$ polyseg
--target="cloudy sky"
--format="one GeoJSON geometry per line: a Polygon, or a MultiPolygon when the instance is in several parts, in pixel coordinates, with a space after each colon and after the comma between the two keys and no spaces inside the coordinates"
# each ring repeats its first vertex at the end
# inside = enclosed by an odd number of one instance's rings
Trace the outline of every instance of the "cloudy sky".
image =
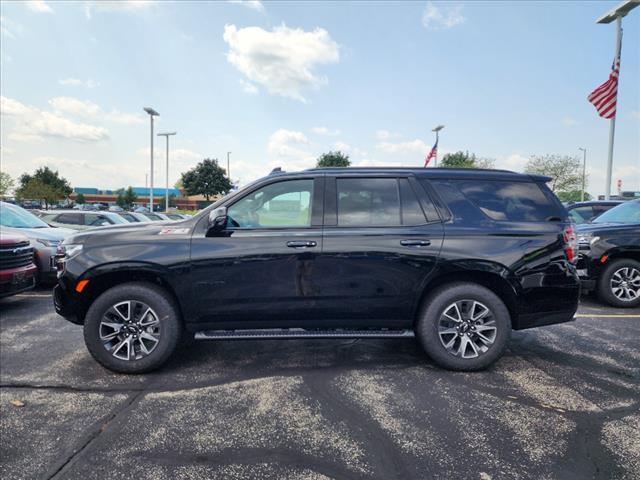
{"type": "MultiPolygon", "coordinates": [[[[75,185],[114,188],[130,185],[143,186],[149,167],[149,121],[142,109],[149,105],[158,110],[157,131],[178,131],[171,144],[170,185],[203,157],[218,158],[226,165],[226,151],[231,151],[231,175],[242,184],[268,173],[275,165],[287,170],[311,168],[320,152],[338,149],[348,153],[355,165],[420,165],[433,142],[432,127],[444,123],[439,154],[464,149],[495,160],[498,167],[521,170],[530,154],[578,155],[578,147],[587,147],[591,193],[603,193],[609,127],[585,99],[591,90],[607,79],[613,56],[614,26],[595,24],[596,18],[619,2],[609,2],[271,2],[249,1],[211,2],[1,2],[1,168],[15,177],[43,165],[52,166],[75,185]]],[[[640,190],[640,8],[626,17],[615,149],[614,180],[623,179],[623,189],[640,190]]],[[[164,185],[164,139],[156,139],[156,185],[164,185]]]]}

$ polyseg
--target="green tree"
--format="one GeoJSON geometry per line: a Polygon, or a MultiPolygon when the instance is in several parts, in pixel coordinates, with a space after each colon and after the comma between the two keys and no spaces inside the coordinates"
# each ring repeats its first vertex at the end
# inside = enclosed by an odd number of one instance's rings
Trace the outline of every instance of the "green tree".
{"type": "MultiPolygon", "coordinates": [[[[558,197],[562,202],[578,202],[582,200],[582,193],[580,189],[576,190],[556,192],[558,197]]],[[[584,200],[591,200],[592,196],[585,191],[584,200]]]]}
{"type": "Polygon", "coordinates": [[[5,172],[0,172],[0,197],[7,195],[14,185],[14,182],[10,175],[5,172]]]}
{"type": "Polygon", "coordinates": [[[123,209],[127,207],[127,203],[125,199],[125,193],[124,189],[118,189],[116,192],[116,204],[123,209]]]}
{"type": "Polygon", "coordinates": [[[543,156],[532,156],[529,160],[525,168],[525,173],[544,175],[553,178],[549,183],[549,187],[555,192],[568,192],[581,189],[582,181],[582,175],[581,162],[579,158],[575,156],[545,155],[543,156]]]}
{"type": "Polygon", "coordinates": [[[352,164],[349,159],[349,156],[344,154],[340,151],[331,151],[327,153],[324,153],[318,158],[317,163],[317,167],[348,167],[352,164]]]}
{"type": "Polygon", "coordinates": [[[225,170],[219,166],[217,159],[205,159],[199,163],[195,167],[181,175],[181,180],[183,187],[188,195],[202,195],[209,201],[210,197],[227,192],[231,189],[232,185],[226,174],[225,170]]]}
{"type": "Polygon", "coordinates": [[[44,183],[37,179],[33,178],[16,190],[16,197],[22,200],[37,200],[45,204],[45,208],[49,209],[49,206],[60,199],[60,192],[50,185],[44,183]]]}
{"type": "Polygon", "coordinates": [[[478,157],[473,153],[458,151],[459,152],[445,154],[445,155],[439,165],[442,168],[476,168],[489,169],[494,168],[495,160],[488,158],[482,158],[478,157]]]}
{"type": "Polygon", "coordinates": [[[33,179],[37,180],[50,187],[57,192],[59,198],[67,197],[73,192],[67,180],[59,175],[58,171],[52,171],[49,167],[45,166],[37,169],[33,175],[23,174],[19,179],[21,188],[23,187],[33,179]]]}
{"type": "Polygon", "coordinates": [[[86,200],[83,194],[82,193],[78,193],[75,200],[75,203],[81,205],[86,203],[86,200]]]}
{"type": "Polygon", "coordinates": [[[132,208],[138,198],[137,194],[133,191],[133,187],[129,186],[123,195],[124,205],[125,203],[126,208],[132,208]]]}

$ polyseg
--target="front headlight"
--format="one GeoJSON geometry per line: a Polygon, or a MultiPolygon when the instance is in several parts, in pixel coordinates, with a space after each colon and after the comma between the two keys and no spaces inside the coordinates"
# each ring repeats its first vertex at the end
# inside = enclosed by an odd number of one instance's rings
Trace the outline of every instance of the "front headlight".
{"type": "Polygon", "coordinates": [[[60,240],[37,239],[36,239],[37,242],[47,247],[58,247],[59,243],[60,245],[60,240]]]}
{"type": "Polygon", "coordinates": [[[83,245],[79,244],[65,244],[60,246],[58,249],[58,255],[62,255],[66,261],[78,255],[82,251],[83,245]]]}
{"type": "Polygon", "coordinates": [[[587,246],[586,245],[590,246],[592,245],[600,239],[598,236],[595,236],[591,233],[581,233],[583,234],[578,234],[578,244],[587,246]]]}

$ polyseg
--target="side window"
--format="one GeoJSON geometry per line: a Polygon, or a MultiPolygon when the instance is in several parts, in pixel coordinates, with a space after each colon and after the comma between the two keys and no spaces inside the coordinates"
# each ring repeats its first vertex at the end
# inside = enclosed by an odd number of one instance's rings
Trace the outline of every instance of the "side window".
{"type": "Polygon", "coordinates": [[[242,198],[228,209],[229,227],[234,228],[260,228],[309,227],[311,223],[311,212],[314,183],[312,179],[282,181],[268,185],[242,198]]]}
{"type": "Polygon", "coordinates": [[[461,191],[453,184],[449,181],[445,180],[432,180],[431,183],[436,191],[453,215],[453,221],[463,221],[467,223],[474,224],[488,220],[477,207],[463,195],[461,191]]]}
{"type": "Polygon", "coordinates": [[[101,226],[110,225],[111,223],[105,216],[98,214],[88,213],[84,213],[84,225],[89,226],[101,226]]]}
{"type": "Polygon", "coordinates": [[[396,226],[401,225],[400,206],[400,193],[397,179],[393,178],[337,178],[337,221],[339,226],[396,226]]]}
{"type": "Polygon", "coordinates": [[[52,220],[52,221],[64,224],[76,225],[80,225],[82,220],[81,214],[60,214],[52,220]]]}
{"type": "Polygon", "coordinates": [[[426,218],[418,199],[409,182],[406,178],[399,179],[400,189],[402,225],[420,225],[426,223],[426,218]]]}
{"type": "Polygon", "coordinates": [[[571,219],[574,223],[585,223],[594,216],[593,208],[590,206],[585,206],[583,207],[578,207],[573,209],[569,211],[569,215],[571,219]]]}

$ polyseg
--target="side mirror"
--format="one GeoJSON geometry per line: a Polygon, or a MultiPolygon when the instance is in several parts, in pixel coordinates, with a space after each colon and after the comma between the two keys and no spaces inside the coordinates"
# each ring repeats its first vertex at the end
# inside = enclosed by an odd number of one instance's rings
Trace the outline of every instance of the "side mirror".
{"type": "Polygon", "coordinates": [[[208,224],[208,229],[207,236],[214,235],[222,231],[226,228],[227,224],[227,207],[220,207],[211,211],[209,215],[208,224]]]}

